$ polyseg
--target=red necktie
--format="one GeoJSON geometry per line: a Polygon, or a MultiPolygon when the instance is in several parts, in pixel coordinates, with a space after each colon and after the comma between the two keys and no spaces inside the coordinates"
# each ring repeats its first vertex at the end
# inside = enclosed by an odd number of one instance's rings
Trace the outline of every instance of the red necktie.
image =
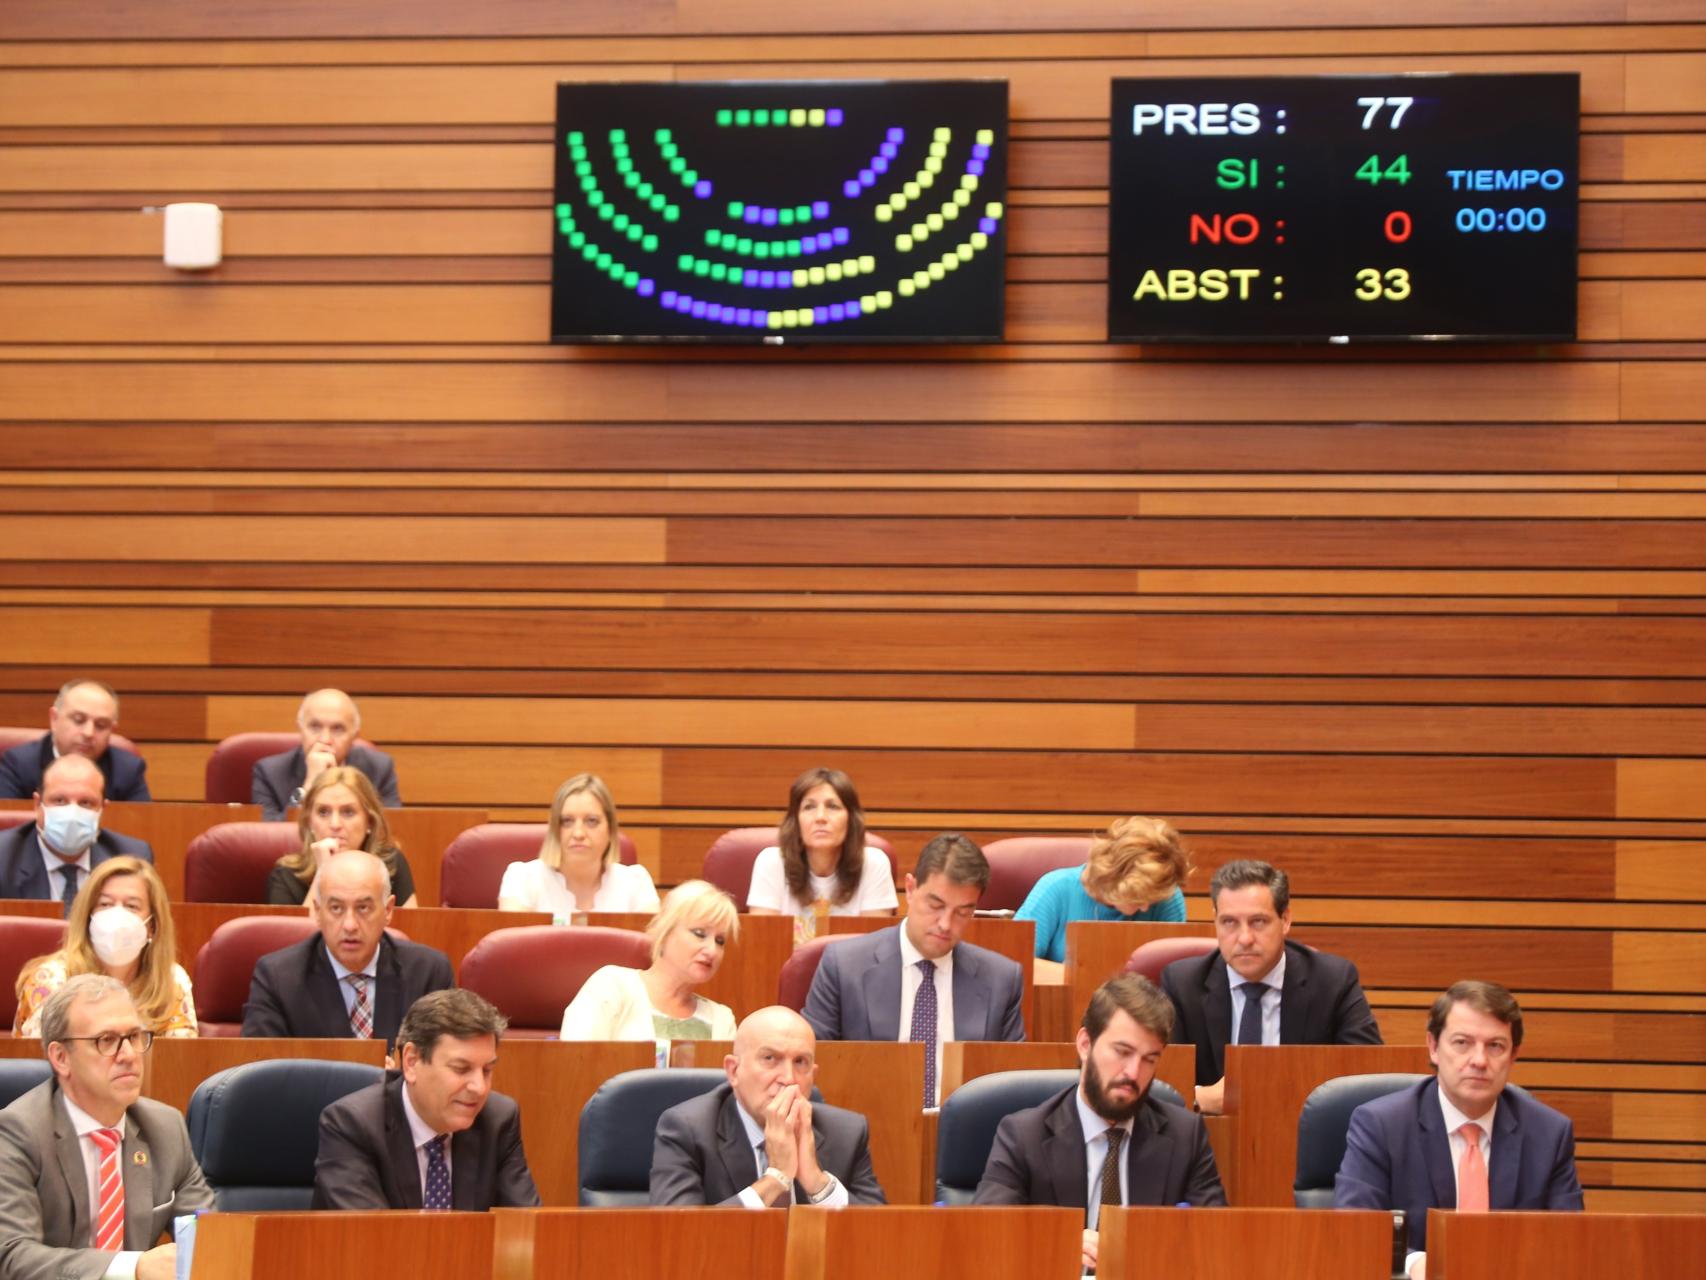
{"type": "Polygon", "coordinates": [[[117,1251],[123,1248],[125,1205],[122,1166],[119,1153],[122,1143],[122,1132],[118,1129],[107,1128],[93,1131],[91,1135],[101,1153],[98,1177],[98,1204],[95,1215],[94,1249],[106,1251],[117,1251]]]}
{"type": "Polygon", "coordinates": [[[1459,1163],[1457,1174],[1457,1208],[1459,1212],[1487,1212],[1489,1208],[1488,1172],[1480,1148],[1481,1128],[1475,1123],[1466,1123],[1458,1131],[1465,1140],[1466,1146],[1459,1163]]]}

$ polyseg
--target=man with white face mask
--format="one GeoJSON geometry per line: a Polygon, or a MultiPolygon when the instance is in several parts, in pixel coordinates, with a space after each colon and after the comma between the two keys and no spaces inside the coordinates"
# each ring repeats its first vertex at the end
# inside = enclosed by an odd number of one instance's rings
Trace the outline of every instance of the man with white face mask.
{"type": "Polygon", "coordinates": [[[53,762],[43,774],[41,790],[35,794],[35,823],[0,832],[0,897],[61,900],[68,915],[71,903],[92,869],[113,857],[130,856],[152,863],[153,851],[146,842],[101,829],[100,820],[105,804],[104,778],[96,764],[81,755],[66,755],[53,762]]]}

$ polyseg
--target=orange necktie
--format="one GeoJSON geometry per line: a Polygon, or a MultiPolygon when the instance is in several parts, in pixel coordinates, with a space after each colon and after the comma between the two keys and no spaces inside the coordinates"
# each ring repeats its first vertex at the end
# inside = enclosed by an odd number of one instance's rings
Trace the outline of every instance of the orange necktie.
{"type": "Polygon", "coordinates": [[[121,1163],[119,1153],[122,1142],[122,1132],[118,1129],[107,1128],[93,1131],[91,1136],[102,1154],[98,1174],[98,1203],[95,1214],[94,1249],[106,1251],[117,1251],[123,1249],[125,1205],[121,1163]]]}
{"type": "Polygon", "coordinates": [[[1465,1149],[1459,1163],[1457,1174],[1457,1208],[1459,1212],[1487,1212],[1489,1208],[1489,1193],[1487,1168],[1480,1149],[1481,1127],[1474,1123],[1465,1123],[1458,1132],[1465,1140],[1465,1149]]]}

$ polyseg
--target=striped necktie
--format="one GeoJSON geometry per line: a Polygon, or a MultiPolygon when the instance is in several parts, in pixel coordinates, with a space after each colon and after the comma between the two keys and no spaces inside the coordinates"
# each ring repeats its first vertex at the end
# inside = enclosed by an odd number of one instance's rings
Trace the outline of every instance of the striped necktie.
{"type": "Polygon", "coordinates": [[[350,1013],[350,1025],[354,1037],[364,1039],[372,1037],[374,1028],[372,1010],[369,1000],[369,976],[363,973],[351,973],[347,978],[355,993],[350,1013]]]}
{"type": "Polygon", "coordinates": [[[98,1191],[99,1203],[94,1217],[93,1248],[104,1251],[117,1251],[123,1249],[124,1239],[125,1198],[120,1153],[122,1142],[122,1130],[114,1128],[102,1128],[90,1134],[102,1154],[98,1174],[98,1191]]]}

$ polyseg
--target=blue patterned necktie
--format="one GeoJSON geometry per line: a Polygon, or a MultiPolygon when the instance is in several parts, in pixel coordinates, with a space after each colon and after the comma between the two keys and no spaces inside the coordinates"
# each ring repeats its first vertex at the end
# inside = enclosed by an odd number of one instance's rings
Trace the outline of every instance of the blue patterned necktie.
{"type": "Polygon", "coordinates": [[[923,1105],[927,1110],[936,1106],[937,1068],[935,1053],[938,1023],[938,1010],[936,984],[937,969],[933,961],[927,958],[917,962],[922,978],[915,999],[909,1041],[923,1043],[926,1047],[923,1105]]]}
{"type": "Polygon", "coordinates": [[[423,1209],[449,1211],[452,1207],[451,1186],[447,1162],[445,1156],[449,1135],[440,1133],[426,1144],[427,1166],[423,1200],[423,1209]]]}
{"type": "Polygon", "coordinates": [[[1257,982],[1244,982],[1240,987],[1244,1000],[1238,1035],[1236,1043],[1242,1045],[1259,1045],[1263,1043],[1262,1028],[1262,998],[1269,989],[1266,984],[1257,982]]]}

